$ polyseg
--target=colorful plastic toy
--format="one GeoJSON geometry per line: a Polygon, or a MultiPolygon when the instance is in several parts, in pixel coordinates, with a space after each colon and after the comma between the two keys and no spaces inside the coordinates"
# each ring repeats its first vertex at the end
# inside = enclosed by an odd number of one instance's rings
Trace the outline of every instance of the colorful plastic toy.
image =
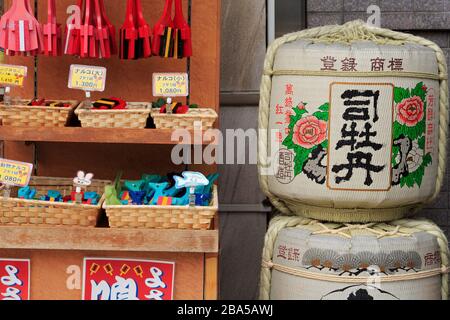
{"type": "Polygon", "coordinates": [[[142,205],[144,204],[144,200],[146,195],[146,192],[144,191],[129,191],[130,196],[132,200],[132,204],[137,205],[142,205]]]}
{"type": "Polygon", "coordinates": [[[23,199],[30,200],[35,198],[37,192],[36,189],[32,188],[31,188],[28,186],[21,188],[18,191],[18,197],[21,199],[23,199]]]}
{"type": "Polygon", "coordinates": [[[139,180],[137,181],[125,181],[124,184],[125,188],[129,191],[132,191],[136,192],[138,191],[142,191],[145,183],[145,180],[139,180]]]}
{"type": "Polygon", "coordinates": [[[154,191],[154,194],[151,201],[148,203],[151,205],[157,205],[157,204],[159,197],[164,196],[163,192],[167,187],[169,185],[168,182],[163,182],[165,183],[148,183],[148,185],[150,188],[150,189],[154,191]]]}

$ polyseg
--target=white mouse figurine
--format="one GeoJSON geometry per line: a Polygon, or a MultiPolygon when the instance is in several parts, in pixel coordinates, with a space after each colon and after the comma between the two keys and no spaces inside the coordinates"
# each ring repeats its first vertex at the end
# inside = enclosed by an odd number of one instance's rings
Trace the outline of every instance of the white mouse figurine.
{"type": "Polygon", "coordinates": [[[77,203],[81,203],[82,201],[82,192],[81,194],[82,188],[86,189],[87,186],[91,185],[92,181],[92,178],[95,176],[91,173],[87,173],[86,175],[84,171],[78,171],[77,175],[78,176],[73,179],[73,182],[75,187],[75,191],[77,195],[75,201],[77,203]]]}

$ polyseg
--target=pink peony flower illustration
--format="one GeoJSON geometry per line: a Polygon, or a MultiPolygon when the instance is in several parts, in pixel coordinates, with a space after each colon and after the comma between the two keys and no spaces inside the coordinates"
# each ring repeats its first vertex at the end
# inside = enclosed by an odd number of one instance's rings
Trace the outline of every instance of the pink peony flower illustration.
{"type": "Polygon", "coordinates": [[[314,116],[309,116],[299,120],[296,124],[294,128],[293,138],[293,142],[298,145],[307,149],[310,149],[315,146],[320,144],[327,139],[327,123],[324,121],[318,119],[314,116]]]}
{"type": "Polygon", "coordinates": [[[396,108],[397,112],[397,118],[400,123],[405,125],[409,127],[413,127],[414,126],[423,119],[424,115],[424,104],[420,97],[414,95],[414,97],[406,99],[399,103],[396,108]]]}

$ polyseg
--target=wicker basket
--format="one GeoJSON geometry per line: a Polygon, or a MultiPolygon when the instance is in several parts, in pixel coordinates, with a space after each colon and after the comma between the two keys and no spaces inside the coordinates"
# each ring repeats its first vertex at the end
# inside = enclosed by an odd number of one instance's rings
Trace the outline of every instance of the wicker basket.
{"type": "Polygon", "coordinates": [[[6,106],[2,103],[0,105],[0,119],[2,119],[2,125],[7,126],[36,127],[65,127],[74,110],[80,102],[72,100],[50,100],[56,102],[63,102],[70,103],[71,107],[64,108],[62,107],[38,106],[27,106],[32,100],[21,100],[16,105],[6,106]]]}
{"type": "MultiPolygon", "coordinates": [[[[0,225],[12,225],[16,226],[20,225],[47,226],[67,226],[90,227],[95,227],[101,210],[101,206],[104,200],[104,195],[97,205],[92,205],[34,200],[16,199],[18,188],[13,188],[11,198],[5,199],[0,196],[0,225]]],[[[38,194],[45,194],[50,190],[56,190],[62,193],[63,196],[71,194],[73,186],[73,180],[68,178],[32,177],[29,186],[37,189],[38,194]]],[[[110,181],[97,180],[93,180],[92,185],[88,187],[88,191],[94,191],[103,195],[104,186],[111,183],[110,181]]]]}
{"type": "Polygon", "coordinates": [[[138,206],[129,205],[115,206],[106,205],[106,201],[103,205],[109,220],[109,224],[111,228],[137,228],[160,229],[192,229],[205,230],[210,229],[212,221],[218,209],[218,198],[217,187],[214,185],[213,193],[213,197],[211,205],[207,207],[198,206],[194,207],[182,206],[150,206],[146,205],[138,206]]]}
{"type": "Polygon", "coordinates": [[[100,128],[145,128],[151,111],[151,103],[139,102],[127,102],[127,109],[119,110],[114,109],[108,110],[98,110],[87,108],[82,102],[75,112],[81,122],[81,127],[100,128]]]}
{"type": "MultiPolygon", "coordinates": [[[[191,108],[188,113],[184,114],[174,114],[160,113],[158,108],[152,111],[152,117],[154,120],[155,125],[157,129],[196,129],[195,122],[201,122],[202,129],[208,129],[212,128],[218,116],[215,110],[208,108],[191,108]]],[[[200,128],[199,124],[197,127],[200,128]]]]}

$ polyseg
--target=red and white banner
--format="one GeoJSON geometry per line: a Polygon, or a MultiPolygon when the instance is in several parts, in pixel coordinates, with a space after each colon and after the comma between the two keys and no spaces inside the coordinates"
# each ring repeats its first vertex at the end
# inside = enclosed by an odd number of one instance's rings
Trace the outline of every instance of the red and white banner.
{"type": "Polygon", "coordinates": [[[0,259],[0,300],[30,300],[30,260],[14,259],[0,259]]]}
{"type": "Polygon", "coordinates": [[[83,268],[83,300],[173,300],[174,285],[175,263],[171,262],[144,260],[122,259],[98,258],[85,258],[83,268]]]}

